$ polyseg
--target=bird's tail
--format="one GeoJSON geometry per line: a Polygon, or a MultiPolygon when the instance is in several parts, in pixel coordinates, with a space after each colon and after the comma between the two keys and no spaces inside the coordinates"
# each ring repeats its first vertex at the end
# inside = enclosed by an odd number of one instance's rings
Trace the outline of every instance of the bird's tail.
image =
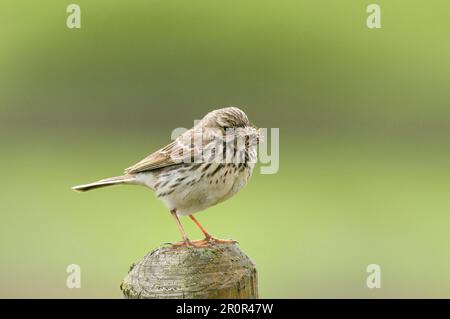
{"type": "Polygon", "coordinates": [[[98,188],[115,185],[124,184],[134,184],[136,180],[135,176],[131,175],[121,175],[123,176],[119,176],[103,179],[92,183],[81,185],[79,185],[72,187],[73,190],[83,192],[98,188]]]}

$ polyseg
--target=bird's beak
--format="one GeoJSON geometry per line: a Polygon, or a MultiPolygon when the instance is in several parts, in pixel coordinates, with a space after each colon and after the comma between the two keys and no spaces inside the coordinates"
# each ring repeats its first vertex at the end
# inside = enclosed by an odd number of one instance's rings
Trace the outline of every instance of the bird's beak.
{"type": "Polygon", "coordinates": [[[251,124],[248,128],[248,132],[247,130],[248,136],[249,136],[255,139],[256,139],[256,143],[259,144],[261,137],[261,130],[256,127],[255,125],[251,124]]]}

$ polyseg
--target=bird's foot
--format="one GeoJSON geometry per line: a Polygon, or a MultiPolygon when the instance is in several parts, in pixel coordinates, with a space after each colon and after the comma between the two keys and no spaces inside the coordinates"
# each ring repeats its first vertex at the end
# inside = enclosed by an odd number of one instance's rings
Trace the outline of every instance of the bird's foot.
{"type": "Polygon", "coordinates": [[[229,239],[221,239],[210,236],[208,236],[203,240],[209,242],[211,244],[234,244],[239,243],[235,240],[229,239]]]}
{"type": "Polygon", "coordinates": [[[180,242],[171,243],[172,247],[191,247],[192,245],[191,246],[191,241],[187,239],[186,240],[178,241],[180,242]]]}
{"type": "Polygon", "coordinates": [[[178,247],[185,247],[202,248],[210,246],[216,244],[234,244],[239,243],[235,240],[229,239],[220,239],[210,236],[208,236],[201,240],[194,240],[192,241],[188,239],[178,242],[170,244],[175,248],[178,247]]]}
{"type": "Polygon", "coordinates": [[[197,240],[191,241],[191,242],[192,247],[203,248],[201,247],[206,247],[210,245],[210,242],[205,239],[201,239],[203,240],[197,240]]]}
{"type": "Polygon", "coordinates": [[[176,248],[177,247],[190,247],[199,248],[208,246],[210,244],[208,241],[204,240],[196,240],[192,241],[187,239],[188,240],[179,241],[181,242],[172,243],[172,247],[176,248]]]}

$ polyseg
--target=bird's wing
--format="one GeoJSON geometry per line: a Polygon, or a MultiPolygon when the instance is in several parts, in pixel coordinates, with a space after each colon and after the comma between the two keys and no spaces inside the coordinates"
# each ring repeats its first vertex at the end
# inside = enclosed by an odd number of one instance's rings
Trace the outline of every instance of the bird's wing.
{"type": "Polygon", "coordinates": [[[190,130],[180,136],[168,145],[153,153],[134,165],[125,169],[125,173],[133,174],[173,165],[183,163],[193,162],[197,155],[201,154],[201,147],[196,147],[192,140],[193,132],[194,131],[190,130]]]}
{"type": "Polygon", "coordinates": [[[176,164],[176,162],[171,158],[169,150],[173,148],[174,141],[165,147],[153,153],[146,157],[142,160],[135,164],[125,169],[125,173],[132,174],[155,169],[176,164]]]}

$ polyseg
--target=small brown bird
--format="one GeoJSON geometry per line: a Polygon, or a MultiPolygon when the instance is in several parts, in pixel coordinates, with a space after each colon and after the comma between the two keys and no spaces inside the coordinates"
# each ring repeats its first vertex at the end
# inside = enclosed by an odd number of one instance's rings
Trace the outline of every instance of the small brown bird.
{"type": "Polygon", "coordinates": [[[260,132],[251,124],[243,111],[235,107],[229,107],[215,110],[209,113],[192,128],[181,135],[165,147],[153,153],[134,165],[126,169],[123,175],[105,179],[88,184],[72,187],[78,191],[86,191],[102,187],[121,184],[142,185],[148,187],[156,192],[156,196],[167,206],[175,220],[181,233],[183,241],[175,244],[199,247],[212,243],[232,243],[236,241],[217,239],[210,235],[201,225],[192,214],[202,211],[231,197],[244,187],[250,178],[257,159],[257,146],[259,142],[260,132]],[[184,216],[188,215],[205,235],[205,240],[195,241],[189,240],[179,219],[179,215],[184,216]]]}

